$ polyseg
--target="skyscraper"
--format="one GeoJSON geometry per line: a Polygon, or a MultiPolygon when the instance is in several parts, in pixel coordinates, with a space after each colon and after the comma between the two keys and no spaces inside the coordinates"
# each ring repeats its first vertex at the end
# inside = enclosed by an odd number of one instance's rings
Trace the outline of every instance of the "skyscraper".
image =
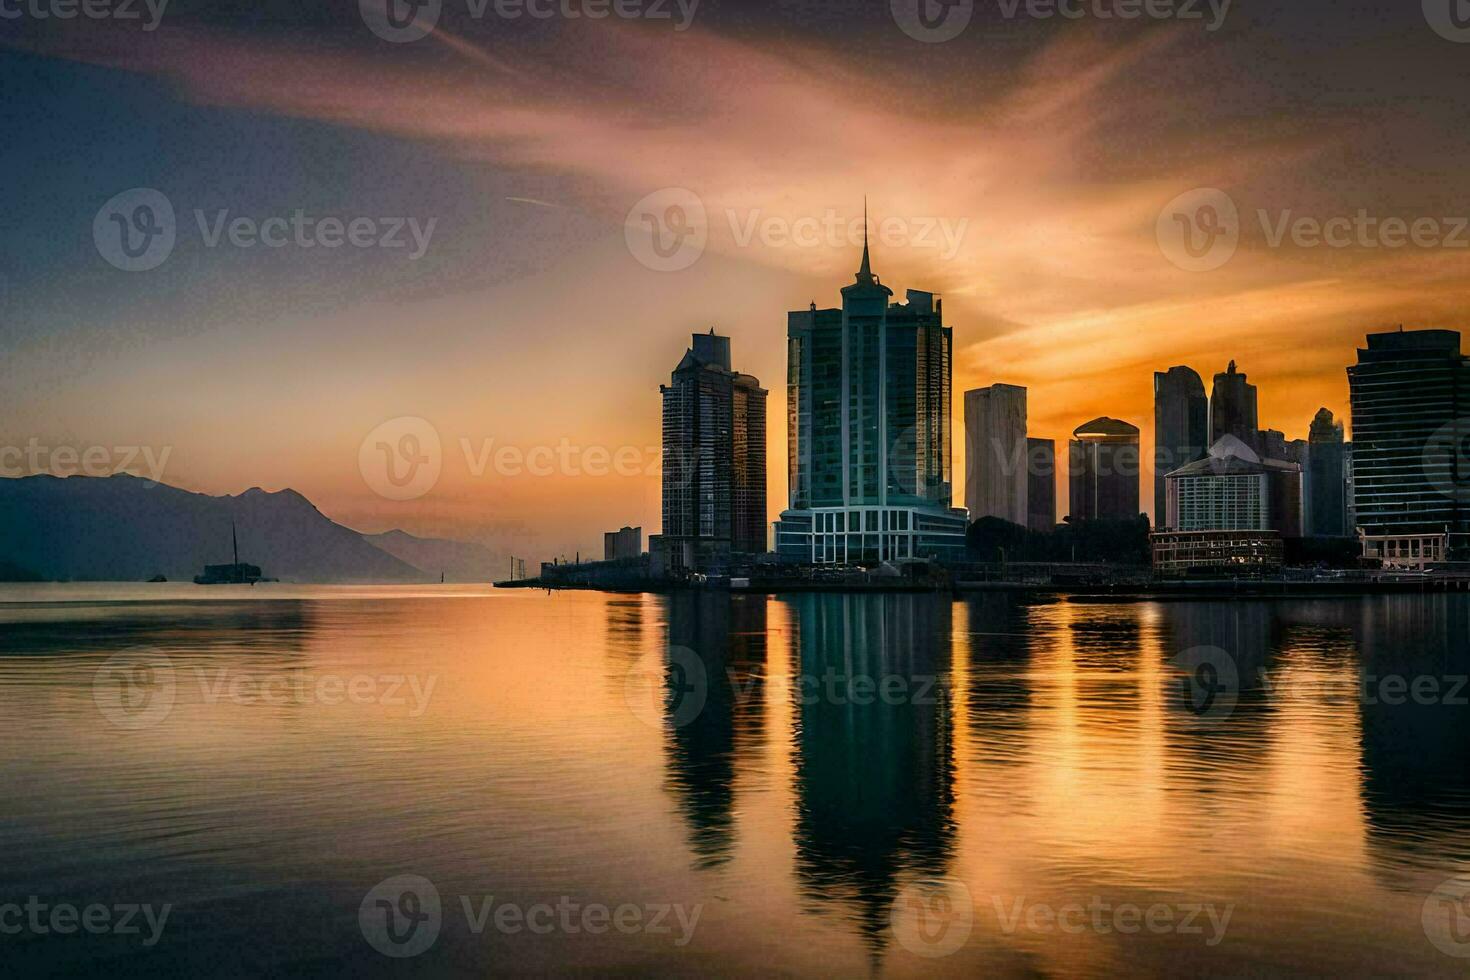
{"type": "Polygon", "coordinates": [[[871,561],[898,557],[963,555],[966,520],[963,511],[951,509],[951,329],[942,324],[942,304],[929,292],[909,290],[905,304],[890,303],[893,292],[872,273],[867,243],[854,283],[843,288],[841,309],[810,309],[788,313],[788,440],[789,506],[776,526],[777,552],[791,559],[820,562],[871,561]]]}
{"type": "Polygon", "coordinates": [[[1352,467],[1354,516],[1363,538],[1365,555],[1401,565],[1419,565],[1470,552],[1470,360],[1460,353],[1460,333],[1447,330],[1423,330],[1368,334],[1367,347],[1358,349],[1358,363],[1348,368],[1353,430],[1352,467]]]}
{"type": "Polygon", "coordinates": [[[1223,435],[1232,435],[1246,445],[1255,448],[1258,444],[1257,386],[1249,384],[1245,374],[1236,372],[1236,361],[1231,360],[1226,372],[1215,374],[1209,407],[1210,419],[1209,445],[1214,445],[1223,435]]]}
{"type": "Polygon", "coordinates": [[[1174,518],[1166,512],[1165,476],[1168,472],[1204,457],[1211,442],[1209,435],[1209,401],[1199,374],[1187,366],[1173,366],[1166,372],[1154,372],[1155,439],[1153,524],[1157,527],[1174,526],[1174,518]]]}
{"type": "Polygon", "coordinates": [[[649,544],[669,571],[720,569],[732,554],[754,554],[766,552],[765,392],[754,377],[732,371],[729,338],[710,333],[694,335],[692,344],[672,374],[671,384],[660,388],[663,401],[663,534],[649,544]]]}
{"type": "Polygon", "coordinates": [[[966,391],[964,405],[966,452],[966,503],[971,521],[987,516],[997,517],[1021,526],[1028,523],[1027,389],[1019,386],[996,383],[990,387],[966,391]]]}
{"type": "Polygon", "coordinates": [[[1138,428],[1126,422],[1101,416],[1077,428],[1069,447],[1069,510],[1073,520],[1108,519],[1135,519],[1139,514],[1140,449],[1138,428]]]}
{"type": "Polygon", "coordinates": [[[1028,518],[1027,525],[1033,532],[1053,532],[1056,528],[1056,455],[1054,439],[1028,438],[1027,467],[1029,476],[1028,483],[1028,518]]]}
{"type": "Polygon", "coordinates": [[[1310,426],[1305,474],[1305,489],[1306,533],[1311,536],[1343,537],[1350,534],[1352,529],[1348,522],[1348,460],[1342,422],[1335,420],[1331,411],[1323,406],[1316,414],[1310,426]]]}

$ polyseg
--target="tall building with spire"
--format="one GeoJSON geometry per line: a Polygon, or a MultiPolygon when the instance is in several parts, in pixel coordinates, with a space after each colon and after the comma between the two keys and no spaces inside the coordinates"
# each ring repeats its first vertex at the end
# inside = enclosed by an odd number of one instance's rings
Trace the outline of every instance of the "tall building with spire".
{"type": "Polygon", "coordinates": [[[1211,444],[1209,436],[1209,403],[1200,375],[1188,366],[1173,366],[1166,372],[1154,372],[1155,431],[1153,525],[1157,527],[1175,527],[1175,517],[1167,513],[1165,475],[1173,470],[1203,458],[1211,444]]]}
{"type": "Polygon", "coordinates": [[[776,526],[776,549],[786,559],[819,562],[866,562],[907,557],[958,557],[964,553],[965,511],[952,508],[951,398],[952,331],[942,323],[942,303],[933,293],[908,289],[905,303],[892,303],[893,291],[873,273],[867,240],[854,282],[841,290],[841,308],[800,310],[788,313],[788,506],[776,526]]]}

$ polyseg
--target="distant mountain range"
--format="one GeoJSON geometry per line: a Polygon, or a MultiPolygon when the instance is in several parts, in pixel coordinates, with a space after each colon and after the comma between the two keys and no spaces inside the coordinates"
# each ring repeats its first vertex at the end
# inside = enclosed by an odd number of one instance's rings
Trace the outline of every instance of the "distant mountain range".
{"type": "Polygon", "coordinates": [[[438,581],[442,570],[448,578],[488,581],[501,564],[487,548],[462,542],[417,538],[400,531],[367,536],[330,520],[302,495],[291,489],[270,493],[255,487],[236,496],[211,497],[123,474],[104,478],[36,476],[0,480],[0,580],[145,581],[160,574],[172,581],[190,581],[206,565],[232,562],[231,525],[238,532],[240,561],[260,566],[266,576],[290,582],[333,583],[392,583],[438,581]]]}
{"type": "Polygon", "coordinates": [[[415,537],[399,529],[383,533],[364,535],[364,539],[391,555],[436,577],[439,572],[450,582],[484,582],[509,577],[508,559],[481,545],[457,540],[415,537]]]}

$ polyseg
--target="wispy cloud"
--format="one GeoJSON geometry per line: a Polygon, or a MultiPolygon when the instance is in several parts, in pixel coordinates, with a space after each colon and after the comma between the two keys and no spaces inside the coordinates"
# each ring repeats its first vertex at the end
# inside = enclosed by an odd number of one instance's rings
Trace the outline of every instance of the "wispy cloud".
{"type": "Polygon", "coordinates": [[[819,47],[741,41],[695,30],[677,36],[609,23],[593,47],[546,49],[485,46],[440,30],[435,44],[337,51],[166,25],[146,46],[96,31],[47,52],[170,80],[186,100],[303,118],[429,143],[462,160],[567,176],[567,205],[524,196],[508,200],[544,207],[575,207],[619,226],[631,203],[660,187],[687,187],[702,198],[710,218],[710,248],[749,261],[836,283],[851,274],[852,249],[841,242],[802,247],[740,236],[757,219],[795,220],[834,211],[843,221],[858,218],[866,195],[876,218],[941,219],[964,232],[949,258],[921,248],[878,248],[874,258],[888,282],[943,291],[960,336],[956,387],[1006,380],[1032,385],[1032,419],[1057,436],[1091,414],[1122,414],[1148,427],[1151,370],[1189,362],[1207,376],[1233,355],[1262,382],[1273,371],[1291,379],[1291,391],[1263,389],[1263,404],[1294,415],[1267,420],[1291,433],[1303,430],[1316,402],[1344,408],[1343,364],[1364,330],[1391,322],[1441,322],[1464,315],[1458,256],[1447,252],[1270,248],[1255,228],[1255,209],[1322,201],[1312,162],[1350,136],[1349,128],[1321,118],[1308,130],[1274,120],[1247,127],[1224,111],[1210,123],[1179,124],[1181,111],[1210,113],[1216,95],[1185,33],[1158,29],[1109,43],[1084,30],[1068,31],[1018,65],[984,65],[951,81],[960,91],[935,94],[902,80],[902,66],[858,62],[819,47]],[[1220,187],[1237,197],[1246,231],[1235,258],[1213,273],[1183,272],[1162,255],[1153,230],[1163,204],[1198,185],[1220,187]],[[1195,83],[1157,68],[1187,58],[1199,69],[1195,83]]]}

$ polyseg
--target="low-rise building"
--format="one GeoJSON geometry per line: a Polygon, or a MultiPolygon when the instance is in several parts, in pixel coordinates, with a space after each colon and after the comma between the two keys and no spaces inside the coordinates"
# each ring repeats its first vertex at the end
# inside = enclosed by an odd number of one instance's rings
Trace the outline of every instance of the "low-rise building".
{"type": "Polygon", "coordinates": [[[1280,533],[1269,529],[1248,530],[1198,530],[1184,531],[1168,530],[1152,533],[1151,538],[1154,571],[1160,575],[1177,576],[1192,574],[1220,574],[1259,575],[1280,570],[1283,563],[1284,547],[1280,533]]]}
{"type": "Polygon", "coordinates": [[[1206,458],[1174,470],[1166,476],[1168,527],[1151,535],[1154,569],[1161,574],[1184,574],[1203,571],[1258,574],[1279,569],[1283,562],[1284,538],[1301,535],[1301,467],[1297,463],[1276,459],[1260,459],[1248,445],[1228,434],[1214,444],[1206,458]]]}
{"type": "Polygon", "coordinates": [[[643,540],[642,527],[632,527],[624,526],[619,531],[605,532],[605,560],[614,560],[639,557],[643,551],[643,540]]]}

